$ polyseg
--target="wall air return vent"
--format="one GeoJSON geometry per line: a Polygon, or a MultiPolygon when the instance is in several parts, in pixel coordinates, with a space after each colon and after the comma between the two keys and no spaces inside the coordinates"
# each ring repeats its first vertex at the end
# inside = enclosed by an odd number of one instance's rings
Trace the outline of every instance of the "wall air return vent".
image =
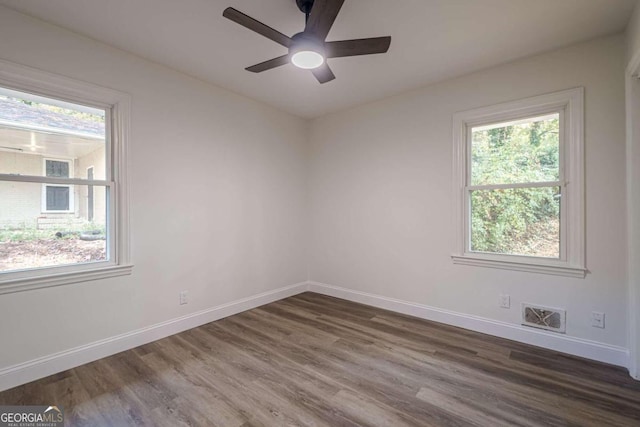
{"type": "Polygon", "coordinates": [[[523,303],[522,306],[522,325],[538,328],[560,333],[565,333],[566,311],[561,309],[539,306],[523,303]]]}

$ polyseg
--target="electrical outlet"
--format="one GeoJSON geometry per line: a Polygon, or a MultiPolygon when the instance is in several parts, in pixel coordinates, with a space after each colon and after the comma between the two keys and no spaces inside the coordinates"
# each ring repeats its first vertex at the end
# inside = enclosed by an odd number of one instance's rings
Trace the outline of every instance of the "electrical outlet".
{"type": "Polygon", "coordinates": [[[592,312],[591,317],[591,323],[593,327],[600,328],[605,328],[605,313],[601,312],[592,312]]]}
{"type": "Polygon", "coordinates": [[[180,305],[184,305],[188,303],[188,291],[182,291],[181,293],[180,291],[179,297],[180,305]]]}
{"type": "Polygon", "coordinates": [[[500,294],[499,299],[499,304],[501,308],[510,308],[510,295],[506,294],[500,294]]]}

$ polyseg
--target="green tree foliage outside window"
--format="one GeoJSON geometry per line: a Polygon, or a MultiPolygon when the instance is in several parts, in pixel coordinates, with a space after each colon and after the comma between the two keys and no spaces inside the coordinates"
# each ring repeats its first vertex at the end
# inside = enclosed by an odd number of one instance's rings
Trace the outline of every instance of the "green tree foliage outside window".
{"type": "Polygon", "coordinates": [[[470,194],[471,204],[471,251],[557,258],[560,252],[560,188],[557,183],[560,179],[560,123],[559,114],[514,122],[473,128],[472,135],[470,185],[474,187],[470,194]],[[533,184],[549,183],[549,185],[524,188],[509,188],[510,184],[533,184]],[[491,188],[496,185],[502,185],[507,188],[491,188]]]}

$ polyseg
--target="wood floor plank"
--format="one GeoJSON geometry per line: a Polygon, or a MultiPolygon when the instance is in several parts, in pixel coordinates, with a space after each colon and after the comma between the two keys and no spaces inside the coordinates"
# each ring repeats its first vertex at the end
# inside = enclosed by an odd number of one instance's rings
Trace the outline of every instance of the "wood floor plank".
{"type": "Polygon", "coordinates": [[[131,350],[0,393],[1,405],[56,404],[65,409],[66,425],[77,426],[296,426],[640,426],[640,383],[632,380],[624,369],[330,297],[305,293],[196,328],[131,350]]]}

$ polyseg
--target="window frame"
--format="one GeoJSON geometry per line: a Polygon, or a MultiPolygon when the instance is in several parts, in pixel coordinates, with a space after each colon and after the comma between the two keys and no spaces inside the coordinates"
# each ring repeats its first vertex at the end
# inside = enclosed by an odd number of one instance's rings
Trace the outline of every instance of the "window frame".
{"type": "MultiPolygon", "coordinates": [[[[55,184],[49,184],[43,183],[42,188],[41,213],[48,214],[66,214],[75,213],[75,191],[73,185],[55,184]],[[61,187],[65,187],[69,189],[69,208],[66,210],[51,210],[47,209],[47,186],[61,187]]],[[[73,159],[69,159],[48,157],[43,157],[43,175],[46,176],[47,165],[47,161],[66,162],[69,166],[69,172],[70,178],[74,176],[74,163],[73,159]]]]}
{"type": "Polygon", "coordinates": [[[0,295],[3,294],[127,275],[131,274],[133,267],[130,257],[130,226],[128,167],[128,155],[131,101],[131,96],[125,93],[3,60],[0,60],[0,86],[5,88],[105,110],[107,140],[105,158],[107,167],[105,180],[91,180],[74,178],[68,179],[22,175],[0,174],[2,181],[30,182],[55,185],[100,185],[106,187],[108,216],[110,235],[107,242],[108,261],[104,261],[21,270],[0,273],[0,295]]]}
{"type": "MultiPolygon", "coordinates": [[[[544,95],[456,113],[453,118],[453,201],[455,238],[452,259],[455,264],[494,268],[584,278],[587,271],[585,263],[584,146],[584,88],[580,87],[544,95]],[[545,186],[561,186],[560,211],[560,258],[556,259],[510,254],[496,254],[471,251],[470,233],[471,229],[470,201],[473,188],[470,184],[471,160],[471,131],[474,127],[535,117],[560,112],[560,182],[545,183],[545,186]]],[[[531,187],[530,183],[524,184],[525,188],[531,187]]],[[[515,184],[507,184],[511,188],[515,184]]]]}

